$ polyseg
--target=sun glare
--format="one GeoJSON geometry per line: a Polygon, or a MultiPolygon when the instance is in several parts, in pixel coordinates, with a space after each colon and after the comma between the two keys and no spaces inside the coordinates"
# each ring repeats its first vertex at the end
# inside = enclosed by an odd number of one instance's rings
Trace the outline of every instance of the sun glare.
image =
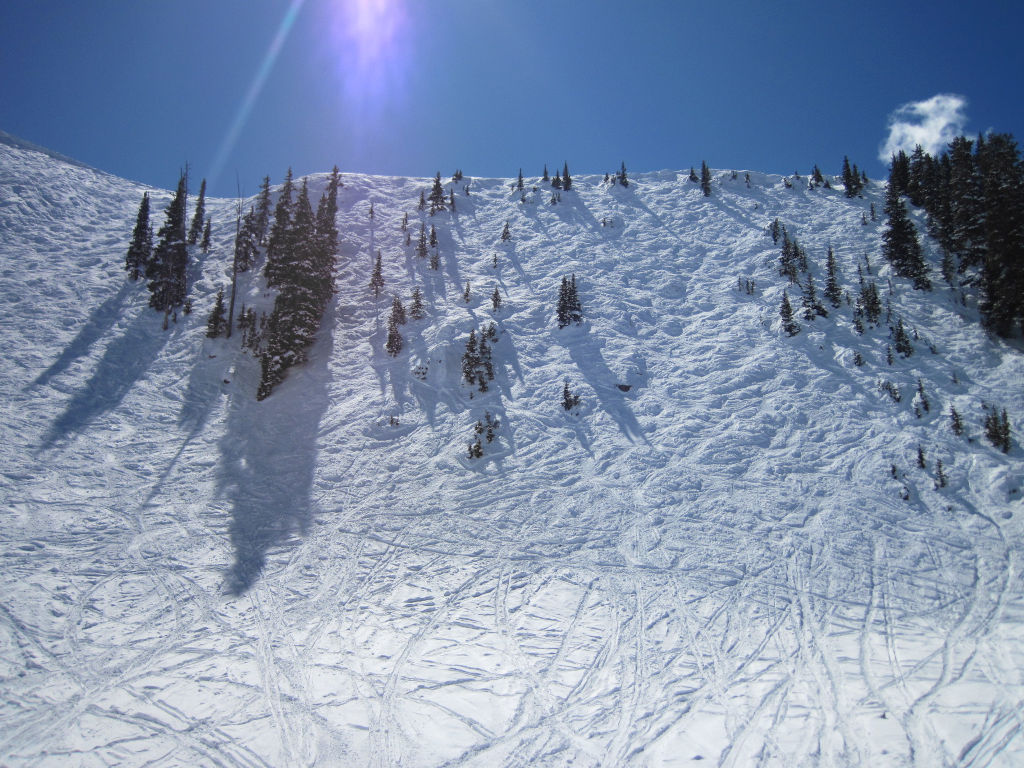
{"type": "Polygon", "coordinates": [[[329,35],[327,41],[334,71],[344,95],[347,108],[358,112],[365,117],[400,101],[403,96],[413,42],[408,32],[409,18],[405,0],[343,0],[330,4],[329,35]]]}

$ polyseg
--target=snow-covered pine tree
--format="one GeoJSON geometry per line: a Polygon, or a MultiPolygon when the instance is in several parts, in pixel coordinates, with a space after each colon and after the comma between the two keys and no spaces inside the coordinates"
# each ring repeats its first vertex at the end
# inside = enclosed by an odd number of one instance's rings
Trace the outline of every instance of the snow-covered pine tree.
{"type": "Polygon", "coordinates": [[[705,162],[702,160],[702,168],[700,182],[702,191],[705,196],[711,196],[711,177],[710,172],[705,162]]]}
{"type": "Polygon", "coordinates": [[[204,228],[201,243],[201,249],[204,254],[208,253],[211,246],[212,232],[212,218],[207,216],[204,228]]]}
{"type": "Polygon", "coordinates": [[[139,207],[130,245],[127,253],[125,266],[131,280],[138,280],[145,272],[152,256],[153,246],[153,235],[150,223],[150,202],[148,192],[145,192],[139,207]]]}
{"type": "Polygon", "coordinates": [[[572,180],[569,171],[568,166],[566,161],[563,168],[562,179],[562,189],[565,191],[571,191],[572,185],[572,180]]]}
{"type": "Polygon", "coordinates": [[[401,302],[395,297],[393,302],[391,314],[388,323],[388,333],[385,348],[388,354],[394,357],[400,353],[403,346],[403,340],[397,327],[405,321],[404,316],[404,310],[401,306],[401,302]]]}
{"type": "Polygon", "coordinates": [[[500,292],[498,286],[495,286],[491,296],[492,308],[495,313],[501,308],[502,302],[500,292]]]}
{"type": "Polygon", "coordinates": [[[511,237],[509,223],[508,219],[505,223],[503,230],[501,234],[501,239],[503,242],[509,240],[511,237]]]}

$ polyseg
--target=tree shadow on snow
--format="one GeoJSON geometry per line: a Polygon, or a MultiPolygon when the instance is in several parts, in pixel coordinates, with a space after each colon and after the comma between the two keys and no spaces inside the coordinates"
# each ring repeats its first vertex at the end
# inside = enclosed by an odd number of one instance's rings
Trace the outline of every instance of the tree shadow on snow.
{"type": "Polygon", "coordinates": [[[228,408],[227,423],[220,445],[219,492],[229,499],[231,506],[230,537],[236,557],[226,576],[226,591],[235,597],[244,594],[256,583],[264,569],[268,550],[306,533],[310,522],[319,425],[328,407],[328,365],[333,342],[335,305],[332,301],[325,315],[321,329],[305,364],[290,369],[284,382],[265,401],[257,402],[252,391],[236,391],[228,408]]]}
{"type": "Polygon", "coordinates": [[[616,422],[623,433],[631,442],[648,442],[640,425],[628,404],[623,392],[619,387],[622,382],[608,366],[600,350],[601,344],[587,329],[572,326],[554,333],[557,342],[566,349],[584,379],[594,391],[599,404],[612,419],[616,422]]]}
{"type": "Polygon", "coordinates": [[[122,335],[110,343],[89,380],[73,396],[63,412],[53,422],[43,440],[43,447],[48,448],[58,441],[73,433],[82,431],[92,420],[116,408],[138,380],[144,375],[176,328],[173,322],[167,331],[162,330],[163,315],[144,308],[133,320],[122,335]]]}
{"type": "Polygon", "coordinates": [[[36,378],[31,386],[41,386],[65,370],[77,359],[87,354],[92,345],[116,324],[121,316],[124,305],[128,297],[138,285],[126,279],[119,290],[94,310],[77,335],[63,351],[54,363],[36,378]]]}

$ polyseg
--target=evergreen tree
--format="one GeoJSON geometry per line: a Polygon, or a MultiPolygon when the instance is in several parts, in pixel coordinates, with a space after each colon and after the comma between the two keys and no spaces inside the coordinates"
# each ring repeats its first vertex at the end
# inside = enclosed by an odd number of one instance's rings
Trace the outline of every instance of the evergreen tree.
{"type": "Polygon", "coordinates": [[[520,167],[518,174],[517,183],[516,185],[518,190],[522,191],[524,188],[524,180],[522,170],[520,167]]]}
{"type": "Polygon", "coordinates": [[[201,249],[204,254],[208,253],[211,246],[212,231],[211,230],[211,217],[207,217],[204,228],[201,244],[201,249]]]}
{"type": "Polygon", "coordinates": [[[421,258],[426,258],[428,254],[427,241],[425,229],[425,224],[421,222],[421,227],[417,242],[416,251],[417,256],[421,258]]]}
{"type": "Polygon", "coordinates": [[[562,187],[564,191],[571,191],[572,185],[572,180],[570,176],[568,167],[566,162],[564,165],[562,176],[562,187]]]}
{"type": "Polygon", "coordinates": [[[265,244],[268,233],[270,221],[270,177],[266,176],[263,180],[259,196],[255,208],[253,227],[253,231],[255,235],[255,245],[261,245],[265,244]]]}
{"type": "Polygon", "coordinates": [[[550,180],[549,173],[547,167],[545,162],[543,170],[542,181],[547,182],[550,180]]]}
{"type": "Polygon", "coordinates": [[[959,437],[963,434],[963,424],[961,416],[952,404],[950,406],[950,411],[951,429],[955,435],[959,437]]]}
{"type": "Polygon", "coordinates": [[[501,239],[503,242],[509,240],[511,237],[509,223],[509,221],[506,221],[503,230],[501,234],[501,239]]]}
{"type": "Polygon", "coordinates": [[[440,172],[438,171],[435,177],[432,189],[429,197],[430,209],[430,214],[434,215],[437,211],[444,210],[446,206],[446,202],[444,190],[442,185],[440,172]]]}
{"type": "Polygon", "coordinates": [[[626,167],[624,161],[622,161],[621,167],[620,171],[618,175],[618,182],[624,187],[629,187],[629,181],[627,175],[626,167]]]}
{"type": "Polygon", "coordinates": [[[1005,408],[1000,412],[996,407],[990,407],[986,416],[984,425],[986,436],[993,445],[1004,453],[1008,453],[1011,447],[1011,438],[1010,425],[1007,412],[1005,408]]]}
{"type": "Polygon", "coordinates": [[[785,290],[783,296],[780,306],[780,316],[782,320],[782,327],[788,336],[794,336],[800,332],[800,327],[794,320],[792,307],[785,290]]]}
{"type": "Polygon", "coordinates": [[[438,238],[436,229],[432,223],[430,234],[429,243],[432,248],[436,248],[438,245],[438,238]]]}
{"type": "Polygon", "coordinates": [[[477,337],[475,329],[471,329],[470,334],[465,346],[465,351],[462,360],[462,370],[463,380],[472,386],[476,382],[477,370],[480,364],[479,350],[477,337]]]}
{"type": "Polygon", "coordinates": [[[417,286],[412,290],[409,314],[413,320],[419,320],[426,316],[423,304],[421,289],[417,286]]]}
{"type": "Polygon", "coordinates": [[[236,235],[234,252],[235,262],[235,269],[239,272],[246,272],[254,265],[256,257],[259,238],[258,231],[258,213],[251,207],[249,211],[243,218],[236,235]]]}
{"type": "Polygon", "coordinates": [[[126,258],[126,268],[132,281],[137,280],[147,271],[147,267],[152,257],[153,245],[153,234],[149,219],[150,213],[150,204],[148,192],[145,192],[138,210],[136,223],[133,230],[132,239],[126,258]]]}
{"type": "Polygon", "coordinates": [[[282,283],[283,262],[288,258],[291,251],[291,244],[289,240],[289,235],[292,230],[293,202],[293,180],[291,167],[289,168],[283,185],[279,194],[274,214],[274,221],[269,231],[266,253],[266,261],[264,272],[269,287],[279,287],[282,283]]]}
{"type": "Polygon", "coordinates": [[[802,304],[804,311],[804,318],[808,321],[812,321],[818,316],[827,317],[827,312],[818,299],[815,288],[812,275],[808,273],[804,282],[802,304]]]}
{"type": "Polygon", "coordinates": [[[495,313],[500,309],[502,302],[500,292],[496,285],[491,295],[492,307],[495,313]]]}
{"type": "Polygon", "coordinates": [[[388,332],[386,340],[385,349],[388,354],[395,357],[401,352],[403,345],[403,339],[396,324],[393,319],[389,319],[388,326],[388,332]]]}
{"type": "Polygon", "coordinates": [[[205,220],[205,199],[206,181],[204,178],[201,183],[200,190],[190,228],[187,241],[189,245],[195,245],[199,240],[205,220]]]}
{"type": "Polygon", "coordinates": [[[407,321],[407,315],[401,300],[396,296],[393,297],[390,319],[394,321],[396,325],[404,325],[407,321]]]}
{"type": "Polygon", "coordinates": [[[827,277],[825,294],[834,309],[840,307],[841,303],[842,293],[839,281],[838,270],[833,250],[831,245],[828,250],[827,261],[827,277]]]}
{"type": "Polygon", "coordinates": [[[560,173],[556,169],[556,173],[551,183],[553,188],[560,190],[563,188],[563,185],[560,173]]]}
{"type": "Polygon", "coordinates": [[[691,167],[688,178],[692,182],[699,182],[699,179],[693,167],[691,167]]]}
{"type": "Polygon", "coordinates": [[[702,160],[702,167],[700,183],[704,196],[711,196],[711,177],[710,172],[705,162],[702,160]]]}
{"type": "Polygon", "coordinates": [[[559,329],[572,324],[580,324],[583,319],[582,307],[579,299],[574,273],[571,278],[563,277],[560,289],[556,312],[559,329]]]}
{"type": "Polygon", "coordinates": [[[381,291],[385,283],[382,271],[382,255],[380,250],[378,249],[375,262],[372,273],[370,283],[370,288],[374,293],[374,297],[378,298],[381,291]]]}
{"type": "Polygon", "coordinates": [[[165,222],[157,234],[158,241],[147,269],[148,287],[151,293],[150,306],[167,314],[184,303],[186,294],[186,280],[188,261],[185,220],[185,212],[187,197],[186,175],[182,173],[174,196],[166,209],[165,222]]]}
{"type": "Polygon", "coordinates": [[[894,185],[890,182],[886,195],[885,212],[889,218],[888,227],[883,233],[883,255],[889,260],[897,274],[912,279],[915,289],[931,290],[931,284],[916,230],[894,185]]]}
{"type": "Polygon", "coordinates": [[[225,307],[223,289],[219,289],[215,301],[215,305],[208,318],[206,336],[209,338],[216,338],[223,334],[226,329],[225,307]]]}
{"type": "Polygon", "coordinates": [[[898,318],[896,327],[892,329],[893,343],[894,349],[905,358],[910,357],[913,353],[914,349],[902,323],[902,318],[898,318]]]}
{"type": "Polygon", "coordinates": [[[471,282],[467,281],[463,294],[463,301],[468,304],[471,299],[471,288],[470,283],[471,282]]]}
{"type": "Polygon", "coordinates": [[[569,382],[567,378],[564,383],[562,398],[562,406],[566,411],[570,411],[575,408],[580,404],[580,396],[572,392],[569,387],[569,382]]]}
{"type": "Polygon", "coordinates": [[[426,208],[426,203],[425,196],[422,190],[421,191],[420,197],[418,205],[418,209],[422,211],[426,208]]]}

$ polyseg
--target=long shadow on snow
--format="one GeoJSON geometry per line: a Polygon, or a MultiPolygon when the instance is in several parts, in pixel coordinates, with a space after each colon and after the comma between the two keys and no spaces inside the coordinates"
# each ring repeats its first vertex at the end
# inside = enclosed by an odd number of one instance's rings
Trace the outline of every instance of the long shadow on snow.
{"type": "Polygon", "coordinates": [[[587,330],[571,327],[555,333],[556,342],[565,348],[585,379],[594,391],[600,405],[619,426],[625,436],[633,442],[648,443],[643,430],[618,387],[618,380],[605,361],[600,351],[601,343],[587,330]]]}
{"type": "Polygon", "coordinates": [[[173,323],[167,331],[160,329],[164,318],[158,313],[143,308],[120,337],[110,343],[88,382],[74,395],[62,414],[56,418],[43,439],[43,447],[47,448],[72,433],[81,431],[92,420],[116,408],[138,380],[145,374],[167,341],[178,329],[173,323]]]}
{"type": "Polygon", "coordinates": [[[54,363],[36,378],[32,386],[44,385],[52,378],[58,375],[70,366],[77,359],[87,354],[92,345],[116,324],[121,315],[125,303],[129,295],[139,285],[126,279],[119,290],[94,310],[77,335],[63,351],[54,363]]]}
{"type": "Polygon", "coordinates": [[[236,596],[243,594],[255,584],[263,570],[268,549],[285,543],[294,535],[304,535],[309,528],[319,426],[329,404],[327,387],[336,305],[333,300],[326,311],[322,326],[305,364],[290,369],[286,379],[271,396],[261,402],[256,401],[252,391],[235,393],[229,406],[225,432],[220,442],[221,457],[218,490],[231,500],[230,538],[235,551],[235,560],[227,573],[226,590],[236,596]]]}

